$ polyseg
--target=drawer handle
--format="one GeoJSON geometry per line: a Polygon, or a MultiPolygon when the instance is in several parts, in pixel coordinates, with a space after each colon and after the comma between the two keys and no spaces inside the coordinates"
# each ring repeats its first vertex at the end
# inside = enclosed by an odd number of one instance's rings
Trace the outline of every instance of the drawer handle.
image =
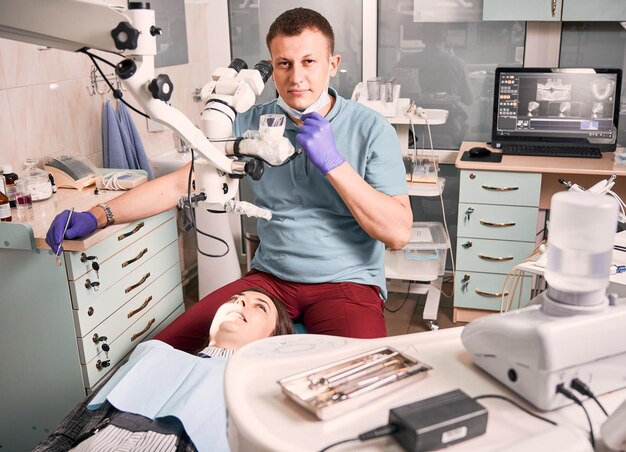
{"type": "Polygon", "coordinates": [[[122,234],[119,236],[118,237],[118,241],[120,241],[132,235],[140,230],[145,225],[144,222],[142,222],[138,224],[137,225],[133,230],[126,233],[122,234]]]}
{"type": "Polygon", "coordinates": [[[145,274],[139,282],[130,286],[125,289],[125,293],[127,293],[138,287],[144,283],[150,276],[150,272],[149,272],[145,274]]]}
{"type": "Polygon", "coordinates": [[[510,292],[506,291],[498,293],[490,292],[485,292],[478,289],[474,289],[476,294],[488,297],[497,297],[508,296],[510,292]]]}
{"type": "Polygon", "coordinates": [[[481,259],[489,261],[508,261],[513,260],[513,256],[501,257],[497,257],[487,256],[479,252],[478,257],[481,259]]]}
{"type": "Polygon", "coordinates": [[[136,314],[141,311],[146,307],[147,307],[149,303],[152,299],[154,297],[150,296],[148,297],[147,297],[142,305],[138,308],[128,313],[127,317],[130,318],[136,314]]]}
{"type": "Polygon", "coordinates": [[[489,222],[484,220],[480,220],[480,224],[487,226],[496,227],[509,227],[514,226],[517,224],[515,222],[507,223],[499,223],[489,222]]]}
{"type": "Polygon", "coordinates": [[[132,335],[131,340],[132,341],[136,340],[138,338],[147,332],[152,326],[155,323],[156,319],[154,318],[152,318],[148,323],[145,328],[141,331],[132,335]]]}
{"type": "Polygon", "coordinates": [[[514,191],[519,189],[519,187],[498,187],[492,186],[482,185],[482,188],[486,190],[493,191],[514,191]]]}
{"type": "Polygon", "coordinates": [[[124,268],[129,265],[137,261],[143,257],[148,251],[148,248],[144,248],[137,256],[129,260],[124,262],[121,264],[122,268],[124,268]]]}

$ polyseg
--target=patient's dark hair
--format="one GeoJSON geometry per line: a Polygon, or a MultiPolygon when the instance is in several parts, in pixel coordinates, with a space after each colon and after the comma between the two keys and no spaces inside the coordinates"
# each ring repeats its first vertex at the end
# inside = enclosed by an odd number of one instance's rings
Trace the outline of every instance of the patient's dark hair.
{"type": "Polygon", "coordinates": [[[266,39],[266,44],[269,50],[272,41],[276,36],[281,35],[290,37],[299,35],[306,29],[315,29],[320,31],[327,39],[330,53],[334,54],[334,48],[335,38],[333,30],[326,18],[316,11],[306,8],[299,7],[286,11],[277,17],[270,27],[266,39]]]}

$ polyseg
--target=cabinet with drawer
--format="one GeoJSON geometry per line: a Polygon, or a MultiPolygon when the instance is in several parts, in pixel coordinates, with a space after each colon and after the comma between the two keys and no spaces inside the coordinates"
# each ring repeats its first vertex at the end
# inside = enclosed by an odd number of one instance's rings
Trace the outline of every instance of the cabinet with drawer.
{"type": "MultiPolygon", "coordinates": [[[[482,314],[500,310],[502,300],[508,296],[509,284],[505,286],[506,278],[512,268],[530,255],[534,251],[539,211],[541,174],[516,172],[472,170],[462,170],[460,174],[459,209],[458,213],[454,308],[454,321],[469,321],[482,314]]],[[[531,280],[526,276],[518,283],[514,306],[527,304],[530,298],[531,280]]]]}
{"type": "MultiPolygon", "coordinates": [[[[53,252],[40,246],[42,233],[26,221],[0,225],[0,369],[0,398],[4,407],[0,412],[0,448],[8,450],[28,450],[47,436],[70,410],[116,368],[139,342],[151,338],[184,311],[175,209],[155,216],[125,225],[117,225],[97,232],[83,241],[65,242],[66,249],[79,249],[64,252],[59,267],[53,252]]],[[[43,204],[33,206],[35,218],[47,217],[49,222],[54,216],[47,213],[43,204]]],[[[50,203],[55,212],[59,206],[50,203]]]]}

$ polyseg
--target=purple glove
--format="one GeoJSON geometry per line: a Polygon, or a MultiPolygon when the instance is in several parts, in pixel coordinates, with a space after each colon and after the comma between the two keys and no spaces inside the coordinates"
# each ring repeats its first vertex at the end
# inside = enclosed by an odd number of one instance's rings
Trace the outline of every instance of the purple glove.
{"type": "Polygon", "coordinates": [[[336,147],[334,137],[330,123],[323,117],[316,112],[304,114],[301,118],[303,123],[296,137],[297,142],[301,145],[307,155],[316,167],[325,175],[330,171],[341,165],[346,160],[339,152],[336,147]]]}
{"type": "Polygon", "coordinates": [[[73,212],[67,229],[64,237],[63,234],[70,210],[65,210],[56,216],[47,232],[45,241],[56,255],[58,248],[61,253],[64,247],[59,247],[61,243],[64,239],[69,239],[80,238],[88,235],[95,231],[97,227],[97,218],[90,212],[73,212]]]}

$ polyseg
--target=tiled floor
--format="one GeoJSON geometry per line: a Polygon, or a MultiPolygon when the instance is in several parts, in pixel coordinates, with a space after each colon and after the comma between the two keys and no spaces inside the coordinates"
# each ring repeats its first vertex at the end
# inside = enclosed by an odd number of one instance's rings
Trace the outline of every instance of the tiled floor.
{"type": "MultiPolygon", "coordinates": [[[[423,319],[423,311],[427,295],[400,293],[390,292],[387,300],[385,304],[385,316],[388,336],[392,336],[423,331],[429,331],[429,323],[423,319]]],[[[452,296],[453,288],[451,283],[444,283],[439,305],[437,320],[437,325],[441,328],[448,328],[462,325],[462,323],[452,323],[453,311],[452,296]]]]}
{"type": "MultiPolygon", "coordinates": [[[[398,293],[390,292],[385,307],[385,316],[388,336],[392,336],[429,330],[428,323],[422,319],[424,305],[426,297],[425,295],[414,294],[398,293]]],[[[451,283],[444,283],[439,306],[437,323],[440,328],[446,328],[463,325],[461,323],[452,324],[452,296],[446,296],[452,294],[453,288],[451,283]]],[[[198,296],[196,279],[192,281],[185,290],[185,305],[188,309],[197,300],[198,296]]]]}

